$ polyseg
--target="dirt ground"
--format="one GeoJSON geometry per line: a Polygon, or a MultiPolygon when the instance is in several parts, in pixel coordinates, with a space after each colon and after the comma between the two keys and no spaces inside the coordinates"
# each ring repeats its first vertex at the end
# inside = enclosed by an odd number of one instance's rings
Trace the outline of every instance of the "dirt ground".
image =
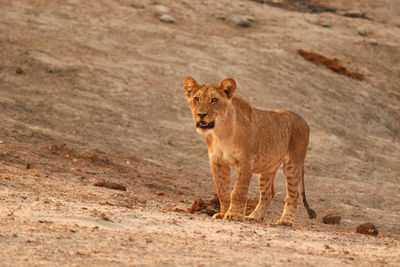
{"type": "MultiPolygon", "coordinates": [[[[0,266],[76,265],[121,266],[129,265],[176,266],[341,266],[348,265],[367,266],[400,265],[400,7],[398,1],[286,0],[264,1],[236,0],[200,1],[176,0],[20,1],[0,1],[0,266]],[[300,206],[294,227],[277,227],[274,223],[282,213],[285,194],[285,180],[281,170],[276,177],[276,194],[266,220],[261,223],[217,221],[203,213],[189,214],[187,210],[198,196],[208,201],[214,197],[215,190],[208,164],[207,151],[202,137],[196,133],[182,85],[185,76],[192,76],[200,82],[216,83],[227,77],[235,77],[238,87],[236,93],[258,108],[291,110],[300,114],[309,122],[311,129],[310,147],[306,162],[305,179],[308,203],[319,215],[314,221],[307,219],[305,209],[300,206]],[[367,222],[375,224],[379,231],[378,237],[356,234],[357,225],[367,222]],[[342,216],[340,225],[323,225],[322,217],[330,213],[342,216]],[[320,57],[346,70],[341,74],[316,61],[320,57]],[[123,185],[118,190],[94,185],[103,181],[123,185]],[[162,15],[172,15],[174,23],[161,22],[162,15]],[[244,28],[236,24],[239,15],[247,21],[244,28]],[[312,62],[303,58],[298,51],[312,55],[312,62]],[[343,74],[356,72],[358,78],[343,74]]],[[[258,188],[254,177],[248,197],[257,197],[258,188]]]]}

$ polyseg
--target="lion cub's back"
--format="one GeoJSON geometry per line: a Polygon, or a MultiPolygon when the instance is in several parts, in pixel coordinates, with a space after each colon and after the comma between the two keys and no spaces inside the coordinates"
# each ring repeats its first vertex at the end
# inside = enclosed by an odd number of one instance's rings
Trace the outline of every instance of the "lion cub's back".
{"type": "Polygon", "coordinates": [[[253,107],[240,97],[234,97],[233,102],[236,110],[240,111],[241,116],[247,119],[244,120],[253,127],[258,128],[258,131],[264,132],[264,134],[271,136],[275,135],[279,138],[288,138],[293,135],[302,135],[303,139],[308,139],[309,133],[309,128],[308,124],[301,116],[296,113],[291,111],[281,110],[264,110],[253,107]]]}

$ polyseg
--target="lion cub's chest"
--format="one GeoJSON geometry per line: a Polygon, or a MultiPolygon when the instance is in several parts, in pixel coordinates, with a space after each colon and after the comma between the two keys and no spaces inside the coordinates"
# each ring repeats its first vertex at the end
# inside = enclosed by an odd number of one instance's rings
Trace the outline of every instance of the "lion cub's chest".
{"type": "Polygon", "coordinates": [[[240,160],[242,153],[241,149],[238,148],[231,143],[218,140],[214,139],[212,143],[208,147],[209,155],[210,159],[217,159],[222,160],[226,162],[230,165],[232,166],[237,165],[237,164],[240,160]]]}

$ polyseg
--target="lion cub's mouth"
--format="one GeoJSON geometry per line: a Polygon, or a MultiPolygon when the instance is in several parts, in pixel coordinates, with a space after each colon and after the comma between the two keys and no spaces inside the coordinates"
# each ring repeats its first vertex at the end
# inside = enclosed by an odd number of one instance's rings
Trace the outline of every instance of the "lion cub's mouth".
{"type": "Polygon", "coordinates": [[[214,128],[215,124],[215,123],[216,122],[212,121],[208,123],[204,121],[199,121],[201,122],[197,122],[196,126],[198,127],[196,128],[206,129],[210,129],[214,128]]]}

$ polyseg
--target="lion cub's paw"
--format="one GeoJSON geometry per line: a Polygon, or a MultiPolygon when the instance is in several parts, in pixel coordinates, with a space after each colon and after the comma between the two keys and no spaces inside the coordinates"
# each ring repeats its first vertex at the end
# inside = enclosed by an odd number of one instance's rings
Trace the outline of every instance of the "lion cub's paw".
{"type": "Polygon", "coordinates": [[[293,226],[293,222],[291,220],[285,219],[281,219],[276,222],[277,225],[288,226],[293,226]]]}
{"type": "Polygon", "coordinates": [[[223,219],[225,214],[226,213],[218,212],[220,213],[215,213],[212,217],[212,219],[223,219]]]}
{"type": "Polygon", "coordinates": [[[226,213],[223,219],[225,220],[234,221],[243,221],[245,220],[245,216],[241,214],[230,213],[226,213]]]}

